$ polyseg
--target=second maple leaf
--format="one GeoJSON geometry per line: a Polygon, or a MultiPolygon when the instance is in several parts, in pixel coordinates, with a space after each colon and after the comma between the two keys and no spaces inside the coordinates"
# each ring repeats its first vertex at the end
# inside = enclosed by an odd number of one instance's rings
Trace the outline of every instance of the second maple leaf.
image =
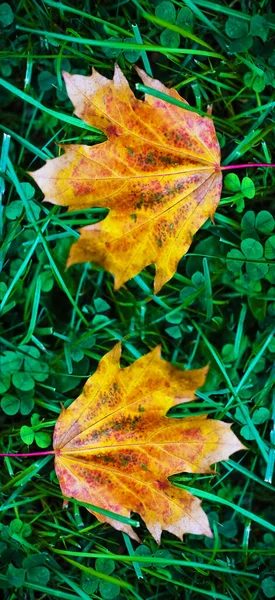
{"type": "MultiPolygon", "coordinates": [[[[92,147],[85,145],[65,145],[63,155],[50,161],[31,175],[44,192],[46,201],[68,207],[72,210],[95,207],[109,208],[109,213],[103,221],[80,229],[80,239],[71,248],[68,264],[93,261],[114,275],[116,289],[153,262],[156,266],[155,293],[174,275],[179,261],[189,248],[194,234],[215,211],[220,199],[222,180],[220,165],[220,150],[212,120],[148,95],[141,101],[135,97],[120,69],[116,66],[113,80],[109,80],[95,71],[89,76],[64,74],[68,94],[75,108],[75,114],[91,125],[103,131],[109,140],[92,147]]],[[[141,70],[136,69],[145,84],[176,99],[183,101],[176,90],[167,88],[157,80],[152,79],[141,70]]]]}
{"type": "MultiPolygon", "coordinates": [[[[129,518],[132,511],[140,514],[150,532],[159,544],[163,529],[181,538],[184,533],[202,534],[212,536],[207,517],[200,505],[200,501],[188,492],[173,485],[168,478],[175,473],[211,473],[211,464],[227,459],[231,453],[244,448],[231,430],[228,423],[210,419],[204,414],[182,418],[168,418],[167,413],[171,408],[194,399],[196,389],[204,384],[207,368],[183,371],[161,359],[159,346],[126,368],[120,369],[121,344],[117,345],[102,358],[95,373],[88,379],[81,395],[67,409],[63,409],[57,421],[54,432],[55,468],[64,496],[103,508],[129,518]]],[[[92,510],[99,520],[110,524],[139,541],[138,536],[130,526],[111,517],[104,516],[92,510]]]]}

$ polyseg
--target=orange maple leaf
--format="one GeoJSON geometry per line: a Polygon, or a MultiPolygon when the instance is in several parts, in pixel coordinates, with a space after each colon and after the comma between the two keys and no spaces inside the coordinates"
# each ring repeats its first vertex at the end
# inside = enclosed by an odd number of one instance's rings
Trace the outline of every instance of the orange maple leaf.
{"type": "MultiPolygon", "coordinates": [[[[93,261],[114,275],[116,289],[151,263],[156,264],[155,293],[174,275],[179,261],[189,248],[194,234],[209,217],[213,217],[220,199],[222,180],[220,165],[220,150],[212,120],[148,95],[144,101],[136,99],[120,69],[116,66],[113,80],[109,80],[94,70],[91,77],[63,73],[68,94],[74,106],[76,114],[90,125],[97,127],[105,133],[109,140],[95,146],[77,145],[63,145],[64,155],[48,161],[42,168],[31,174],[44,193],[47,201],[67,207],[71,210],[93,207],[105,207],[111,210],[104,221],[82,228],[79,240],[71,247],[68,265],[80,262],[93,261]]],[[[183,100],[175,89],[168,89],[160,81],[152,79],[141,70],[136,69],[144,83],[176,99],[183,100]]]]}
{"type": "MultiPolygon", "coordinates": [[[[118,344],[103,357],[94,375],[89,378],[79,398],[67,409],[63,410],[57,421],[54,434],[55,468],[64,495],[129,517],[131,512],[139,513],[156,541],[160,542],[162,530],[167,530],[182,539],[182,535],[187,532],[212,536],[207,517],[200,505],[200,501],[188,492],[172,485],[167,478],[173,474],[184,472],[197,473],[211,472],[211,464],[228,458],[231,453],[244,448],[230,429],[230,425],[224,422],[206,419],[207,415],[182,418],[169,418],[165,415],[171,407],[194,399],[194,390],[203,385],[207,372],[207,367],[197,370],[181,371],[160,358],[160,346],[125,368],[120,369],[119,362],[122,346],[118,344]]],[[[140,539],[129,525],[94,512],[99,520],[111,523],[114,527],[127,533],[134,539],[140,539]]]]}

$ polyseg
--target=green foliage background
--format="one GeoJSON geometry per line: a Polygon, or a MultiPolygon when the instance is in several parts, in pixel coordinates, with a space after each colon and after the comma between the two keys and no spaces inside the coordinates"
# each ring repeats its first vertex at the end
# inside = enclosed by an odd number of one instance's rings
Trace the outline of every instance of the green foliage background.
{"type": "MultiPolygon", "coordinates": [[[[0,583],[5,600],[42,599],[195,599],[200,598],[258,600],[275,597],[274,556],[274,463],[275,421],[274,378],[275,273],[274,168],[242,169],[225,175],[222,199],[213,224],[210,219],[196,235],[174,278],[154,297],[153,290],[154,267],[149,267],[114,294],[112,276],[89,264],[65,268],[69,247],[78,236],[77,227],[103,219],[107,211],[95,209],[66,214],[64,210],[41,202],[42,196],[27,173],[61,152],[57,144],[69,142],[93,144],[105,139],[72,116],[72,107],[64,89],[61,70],[89,75],[92,65],[111,78],[116,60],[134,88],[138,81],[133,66],[135,62],[169,86],[175,86],[195,109],[204,112],[211,103],[224,166],[242,162],[270,163],[274,146],[275,68],[275,18],[270,1],[209,2],[205,0],[92,2],[76,0],[66,5],[52,0],[0,3],[1,109],[2,152],[0,162],[0,344],[1,452],[32,452],[50,449],[52,432],[62,403],[67,406],[78,396],[87,377],[95,370],[99,359],[119,340],[123,340],[123,365],[127,365],[161,341],[164,358],[185,369],[211,365],[206,385],[198,393],[198,400],[171,413],[179,417],[202,412],[233,423],[233,429],[248,449],[216,467],[216,473],[206,476],[182,474],[172,480],[179,485],[189,486],[202,500],[213,530],[213,540],[188,534],[183,543],[165,532],[159,549],[140,522],[141,546],[101,523],[74,501],[62,510],[62,499],[51,456],[29,458],[4,458],[1,470],[0,541],[1,564],[0,583]]],[[[141,98],[145,88],[138,85],[135,92],[141,98]]]]}

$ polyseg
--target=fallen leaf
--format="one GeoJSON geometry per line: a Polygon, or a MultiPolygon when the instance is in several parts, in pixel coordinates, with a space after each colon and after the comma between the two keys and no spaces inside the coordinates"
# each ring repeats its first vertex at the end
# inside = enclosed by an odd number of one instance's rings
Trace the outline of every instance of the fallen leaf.
{"type": "MultiPolygon", "coordinates": [[[[72,210],[95,207],[105,207],[111,210],[104,221],[82,228],[79,240],[72,246],[67,264],[92,261],[113,274],[115,279],[115,290],[146,267],[154,262],[156,266],[155,293],[174,275],[179,261],[189,248],[194,234],[209,217],[213,217],[220,199],[222,180],[220,165],[220,150],[212,120],[148,95],[144,101],[136,99],[120,69],[116,66],[113,82],[94,70],[92,76],[63,74],[69,96],[75,108],[75,114],[89,124],[103,131],[109,140],[92,147],[85,145],[63,145],[64,154],[47,162],[45,166],[31,174],[44,193],[46,201],[68,207],[72,210]]],[[[168,89],[159,81],[151,78],[140,69],[136,69],[145,84],[176,99],[183,100],[175,89],[168,89]]]]}
{"type": "MultiPolygon", "coordinates": [[[[187,532],[212,536],[207,517],[196,497],[169,482],[168,477],[180,472],[197,473],[211,472],[211,464],[228,458],[231,453],[244,448],[226,423],[209,419],[204,415],[185,418],[170,418],[165,415],[171,407],[193,400],[195,390],[204,383],[208,368],[185,371],[175,368],[160,358],[160,346],[122,370],[119,362],[122,347],[118,344],[103,357],[94,375],[89,378],[79,398],[67,409],[63,409],[56,423],[54,435],[55,467],[63,495],[68,498],[72,497],[127,517],[133,512],[139,513],[155,540],[159,543],[163,529],[181,538],[187,532]]],[[[93,512],[99,520],[107,522],[138,540],[138,536],[129,525],[93,512]]]]}

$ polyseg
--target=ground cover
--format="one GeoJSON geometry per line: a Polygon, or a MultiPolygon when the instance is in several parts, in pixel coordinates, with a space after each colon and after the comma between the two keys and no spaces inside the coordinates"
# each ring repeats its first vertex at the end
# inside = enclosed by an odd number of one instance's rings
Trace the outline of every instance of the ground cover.
{"type": "Polygon", "coordinates": [[[106,139],[75,118],[63,84],[62,70],[88,75],[92,66],[111,79],[117,61],[139,98],[145,93],[132,66],[136,63],[168,86],[175,87],[197,111],[205,111],[211,103],[224,166],[243,163],[274,163],[275,54],[274,49],[275,18],[270,2],[209,2],[205,0],[170,2],[109,1],[60,3],[27,0],[0,4],[1,102],[0,262],[1,426],[1,452],[42,452],[51,449],[53,429],[63,403],[66,407],[78,396],[88,376],[95,371],[99,359],[121,339],[123,343],[122,366],[126,366],[161,342],[163,358],[184,369],[211,365],[206,384],[198,392],[198,401],[173,410],[177,417],[203,413],[233,423],[233,430],[247,448],[216,467],[216,475],[189,475],[185,473],[172,479],[201,498],[213,531],[213,539],[188,534],[182,542],[165,532],[158,547],[136,514],[141,545],[98,521],[75,501],[62,510],[62,496],[50,455],[32,458],[6,457],[1,468],[0,541],[1,561],[0,584],[5,599],[149,599],[260,599],[275,597],[274,558],[274,449],[275,429],[274,365],[275,269],[274,168],[253,168],[228,171],[224,178],[222,198],[213,223],[210,219],[196,234],[174,277],[155,296],[153,290],[154,267],[149,267],[114,293],[112,276],[95,265],[82,264],[66,269],[66,260],[72,243],[78,238],[78,227],[101,220],[108,211],[96,208],[70,213],[42,201],[43,195],[28,174],[61,152],[57,143],[97,143],[106,139]]]}

